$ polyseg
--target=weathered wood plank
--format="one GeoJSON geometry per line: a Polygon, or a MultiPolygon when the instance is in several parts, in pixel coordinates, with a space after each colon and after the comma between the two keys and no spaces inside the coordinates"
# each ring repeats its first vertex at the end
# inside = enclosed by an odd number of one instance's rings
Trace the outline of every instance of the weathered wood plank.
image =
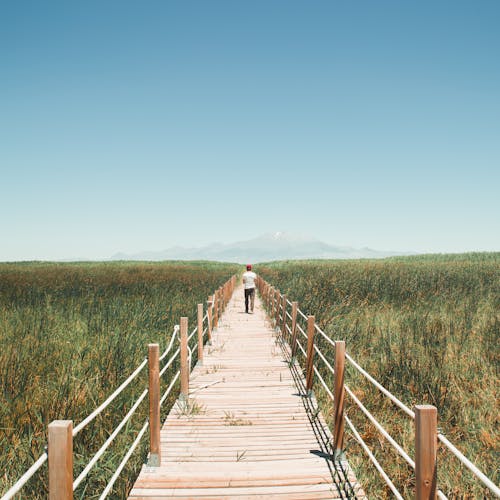
{"type": "MultiPolygon", "coordinates": [[[[284,357],[282,347],[277,344],[274,333],[257,297],[253,315],[244,314],[243,290],[237,289],[226,310],[218,319],[218,327],[212,331],[212,345],[205,345],[203,352],[203,363],[196,366],[189,377],[189,393],[186,400],[175,404],[162,427],[160,439],[161,467],[144,467],[128,498],[136,500],[168,498],[237,499],[281,498],[289,500],[315,498],[343,498],[333,480],[331,470],[335,468],[329,453],[318,440],[304,405],[305,394],[300,394],[284,357]]],[[[347,470],[348,479],[355,485],[357,498],[365,498],[352,471],[347,470]]],[[[316,419],[316,424],[325,426],[320,414],[316,419]]]]}

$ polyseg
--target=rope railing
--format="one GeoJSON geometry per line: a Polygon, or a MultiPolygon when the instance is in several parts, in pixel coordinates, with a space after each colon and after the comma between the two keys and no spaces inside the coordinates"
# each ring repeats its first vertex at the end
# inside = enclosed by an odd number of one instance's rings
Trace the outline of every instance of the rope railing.
{"type": "Polygon", "coordinates": [[[438,440],[478,479],[494,494],[500,498],[500,489],[453,445],[447,438],[437,431],[437,410],[429,405],[415,406],[415,411],[410,409],[360,366],[345,350],[345,342],[332,340],[316,323],[313,316],[308,316],[298,308],[297,303],[290,300],[260,277],[258,283],[259,290],[270,313],[270,317],[275,321],[276,330],[288,335],[293,361],[298,348],[304,357],[307,377],[306,386],[308,394],[312,394],[313,373],[335,406],[334,439],[335,454],[342,452],[344,421],[348,424],[350,430],[383,479],[397,498],[403,498],[383,469],[352,423],[343,413],[344,390],[359,409],[415,472],[416,498],[429,498],[434,487],[434,494],[442,500],[446,500],[446,495],[438,488],[434,479],[427,471],[436,471],[437,444],[438,440]],[[344,382],[344,359],[409,417],[415,422],[415,448],[419,461],[413,460],[374,417],[344,382]],[[329,362],[324,354],[314,340],[314,333],[319,334],[335,351],[335,369],[329,362]],[[330,374],[335,378],[335,392],[331,390],[314,363],[313,354],[317,354],[330,374]],[[435,436],[433,447],[424,446],[424,435],[429,432],[435,436]],[[299,337],[306,338],[308,343],[307,350],[300,344],[299,337]],[[298,321],[305,320],[308,324],[307,333],[298,321]],[[286,310],[287,305],[293,308],[291,314],[286,310]],[[287,325],[287,320],[291,321],[291,326],[287,325]]]}
{"type": "Polygon", "coordinates": [[[9,500],[22,490],[24,486],[29,480],[41,467],[47,460],[49,455],[45,451],[37,460],[9,490],[2,498],[1,500],[9,500]]]}
{"type": "Polygon", "coordinates": [[[352,432],[355,438],[361,446],[366,453],[385,482],[389,487],[393,493],[395,497],[399,500],[404,500],[403,496],[398,491],[393,483],[385,472],[380,464],[375,457],[370,449],[366,444],[354,426],[349,418],[345,415],[345,420],[352,432]]]}
{"type": "MultiPolygon", "coordinates": [[[[49,464],[49,493],[51,497],[63,500],[73,497],[71,492],[78,488],[123,428],[132,417],[149,393],[150,397],[150,418],[145,422],[99,498],[104,500],[111,491],[116,481],[149,427],[150,431],[150,465],[156,465],[153,450],[159,451],[159,409],[170,394],[183,373],[189,375],[186,363],[189,358],[189,364],[194,352],[188,344],[198,332],[198,360],[202,360],[204,337],[210,342],[213,329],[217,327],[220,316],[234,290],[237,278],[233,276],[208,299],[205,313],[203,304],[198,304],[198,324],[187,337],[187,318],[181,318],[181,325],[175,325],[168,346],[162,354],[158,356],[158,344],[149,344],[148,355],[125,381],[98,407],[73,429],[73,421],[54,421],[49,426],[49,442],[56,443],[60,441],[64,443],[64,448],[55,450],[52,446],[38,458],[35,462],[0,499],[9,500],[19,493],[27,483],[48,460],[49,464]],[[137,377],[149,363],[149,387],[142,392],[125,416],[84,468],[77,478],[73,480],[72,459],[67,458],[72,452],[74,437],[108,407],[137,377]],[[159,381],[180,354],[181,360],[181,367],[173,376],[167,389],[162,396],[154,401],[153,394],[159,393],[159,381]],[[165,359],[172,349],[177,337],[181,345],[159,371],[159,363],[165,359]],[[153,437],[155,427],[158,435],[153,437]],[[61,475],[61,470],[67,471],[61,475]],[[189,351],[189,356],[184,355],[189,351]]],[[[181,381],[181,395],[184,388],[181,381]]]]}

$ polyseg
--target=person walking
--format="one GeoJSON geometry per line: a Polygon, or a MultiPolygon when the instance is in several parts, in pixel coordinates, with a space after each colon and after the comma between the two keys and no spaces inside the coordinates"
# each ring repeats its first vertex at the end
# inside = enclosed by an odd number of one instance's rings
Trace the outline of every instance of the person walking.
{"type": "Polygon", "coordinates": [[[257,277],[256,273],[252,271],[252,266],[249,264],[246,265],[246,271],[243,275],[243,280],[245,299],[245,312],[249,314],[249,304],[250,306],[250,312],[253,313],[254,307],[256,279],[257,277]]]}

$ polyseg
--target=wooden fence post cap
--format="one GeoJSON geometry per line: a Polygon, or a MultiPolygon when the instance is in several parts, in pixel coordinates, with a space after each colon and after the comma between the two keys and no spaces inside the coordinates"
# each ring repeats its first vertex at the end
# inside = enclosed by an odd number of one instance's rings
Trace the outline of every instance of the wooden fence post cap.
{"type": "Polygon", "coordinates": [[[51,422],[50,422],[48,426],[48,427],[52,429],[61,428],[66,428],[73,425],[73,421],[71,420],[55,420],[51,422]]]}
{"type": "Polygon", "coordinates": [[[437,412],[437,408],[435,406],[427,404],[423,405],[415,405],[414,408],[417,411],[433,411],[437,412]]]}
{"type": "Polygon", "coordinates": [[[149,343],[148,346],[149,349],[155,348],[159,347],[159,344],[157,343],[149,343]]]}

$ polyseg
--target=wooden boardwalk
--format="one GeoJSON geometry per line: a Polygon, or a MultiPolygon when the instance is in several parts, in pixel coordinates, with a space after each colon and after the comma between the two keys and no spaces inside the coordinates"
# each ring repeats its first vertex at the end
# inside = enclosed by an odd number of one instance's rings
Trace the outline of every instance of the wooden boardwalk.
{"type": "Polygon", "coordinates": [[[244,313],[243,291],[240,286],[235,292],[213,336],[212,345],[205,345],[203,365],[198,364],[191,373],[188,402],[177,401],[166,420],[161,432],[161,467],[144,466],[138,479],[130,493],[129,499],[178,498],[227,499],[232,498],[265,499],[272,498],[291,499],[366,498],[345,460],[334,462],[330,454],[329,442],[331,437],[321,415],[315,411],[314,402],[304,395],[302,376],[298,369],[290,370],[286,357],[287,348],[279,343],[258,298],[256,298],[254,315],[244,313]]]}

